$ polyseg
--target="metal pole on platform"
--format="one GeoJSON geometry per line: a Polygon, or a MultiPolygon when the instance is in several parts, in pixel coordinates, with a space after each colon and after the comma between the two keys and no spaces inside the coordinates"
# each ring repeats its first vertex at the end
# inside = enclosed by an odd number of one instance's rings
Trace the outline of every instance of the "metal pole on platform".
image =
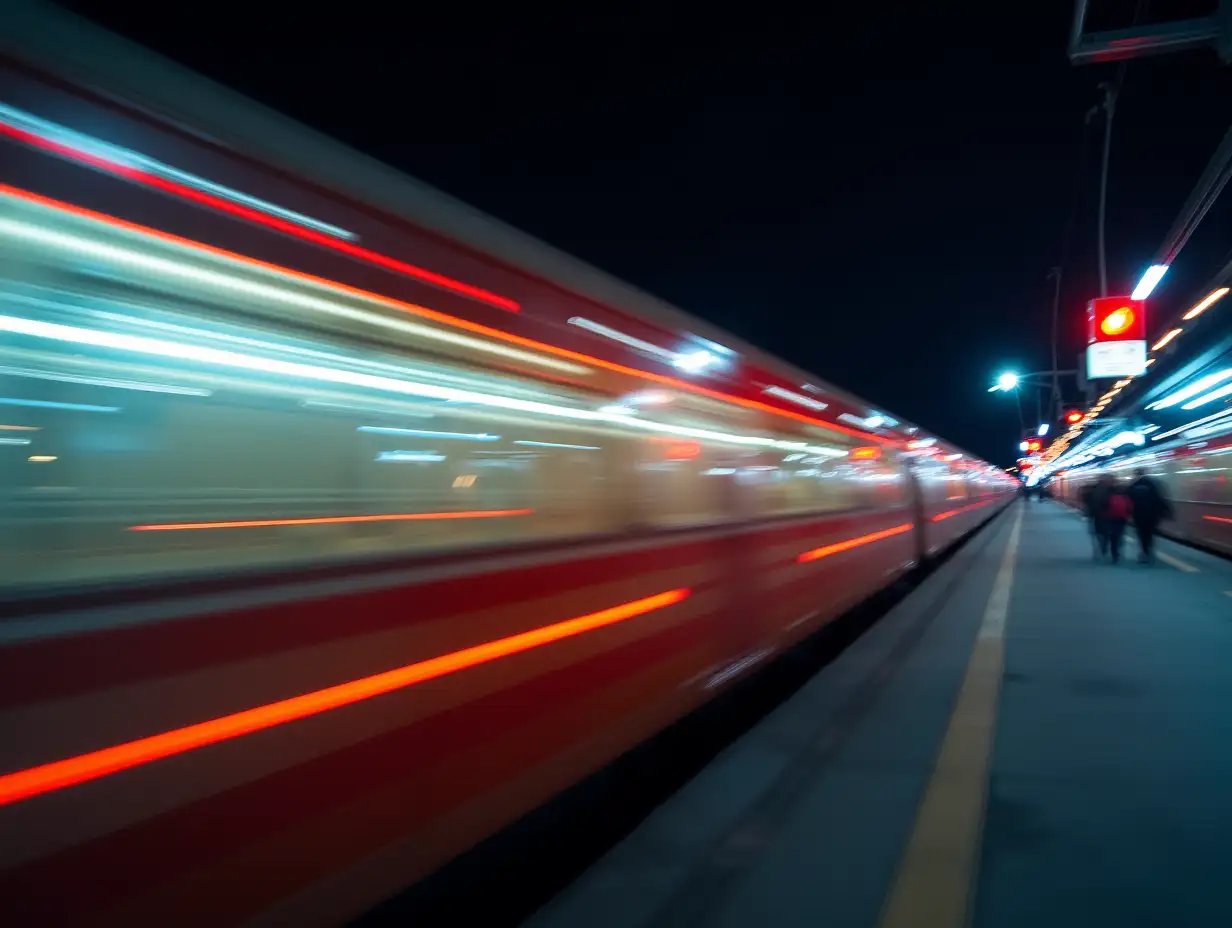
{"type": "Polygon", "coordinates": [[[1052,385],[1051,390],[1050,413],[1053,421],[1059,420],[1062,406],[1060,386],[1060,377],[1058,357],[1059,349],[1058,339],[1059,307],[1062,272],[1062,268],[1058,266],[1050,270],[1049,277],[1055,280],[1054,294],[1052,310],[1051,346],[1052,350],[1052,385]]]}
{"type": "Polygon", "coordinates": [[[1105,128],[1099,203],[1098,228],[1098,258],[1100,281],[1100,295],[1105,298],[1108,294],[1105,239],[1106,227],[1106,205],[1112,129],[1117,93],[1116,82],[1102,82],[1099,86],[1104,92],[1103,108],[1105,116],[1105,128]]]}

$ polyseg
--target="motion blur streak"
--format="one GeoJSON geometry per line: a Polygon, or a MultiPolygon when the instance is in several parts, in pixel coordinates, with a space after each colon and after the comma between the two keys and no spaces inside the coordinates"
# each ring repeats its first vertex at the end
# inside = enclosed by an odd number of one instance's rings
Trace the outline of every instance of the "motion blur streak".
{"type": "Polygon", "coordinates": [[[972,504],[955,509],[939,513],[932,517],[930,521],[938,522],[943,520],[986,505],[992,500],[972,504]]]}
{"type": "MultiPolygon", "coordinates": [[[[414,304],[221,249],[33,193],[0,183],[0,194],[183,247],[198,251],[252,268],[257,268],[387,305],[424,318],[499,340],[586,364],[748,408],[768,412],[777,416],[892,446],[898,444],[892,439],[731,394],[705,388],[685,380],[641,370],[507,332],[414,304]]],[[[444,334],[425,329],[423,334],[440,339],[444,334]]],[[[475,345],[490,350],[495,346],[475,345]]]]}
{"type": "Polygon", "coordinates": [[[251,207],[256,209],[344,239],[354,240],[358,237],[349,231],[169,166],[154,159],[77,132],[68,128],[0,103],[0,131],[26,144],[130,178],[137,172],[161,176],[251,207]]]}
{"type": "Polygon", "coordinates": [[[0,123],[0,133],[21,142],[86,164],[133,180],[139,180],[142,172],[132,167],[118,164],[112,160],[85,152],[65,144],[41,137],[34,133],[17,127],[0,123]]]}
{"type": "Polygon", "coordinates": [[[438,287],[511,312],[520,312],[520,305],[515,301],[483,289],[407,263],[348,242],[336,240],[330,236],[269,216],[235,203],[150,175],[140,175],[135,178],[148,185],[293,235],[438,287]]]}
{"type": "MultiPolygon", "coordinates": [[[[0,234],[26,244],[32,243],[111,263],[130,273],[135,269],[147,273],[270,300],[299,309],[322,312],[498,355],[574,373],[587,373],[584,368],[535,353],[525,352],[450,332],[439,331],[419,324],[389,318],[361,309],[286,288],[284,279],[273,284],[249,280],[227,273],[216,271],[75,235],[57,232],[36,224],[0,219],[0,234]]],[[[194,245],[175,242],[178,248],[198,250],[194,245]]],[[[243,259],[228,259],[228,263],[244,265],[243,259]]],[[[271,268],[259,267],[264,271],[274,270],[280,278],[288,276],[271,268]]],[[[326,282],[321,285],[330,290],[337,289],[326,282]]],[[[373,299],[388,304],[383,298],[373,295],[373,299]]],[[[404,309],[412,304],[397,304],[397,308],[404,309]]]]}
{"type": "Polygon", "coordinates": [[[520,516],[533,514],[534,509],[513,509],[449,512],[366,515],[291,519],[158,524],[130,526],[129,531],[168,531],[284,526],[397,521],[418,521],[489,518],[520,516]]]}
{"type": "Polygon", "coordinates": [[[380,673],[262,706],[81,755],[0,776],[0,806],[93,780],[130,768],[345,706],[617,623],[679,603],[691,594],[688,588],[675,589],[606,609],[380,673]]]}
{"type": "Polygon", "coordinates": [[[1205,515],[1202,517],[1206,520],[1216,522],[1227,523],[1232,524],[1232,518],[1221,517],[1209,515],[1205,515]]]}
{"type": "Polygon", "coordinates": [[[292,377],[366,387],[410,396],[478,403],[498,408],[537,413],[581,421],[620,424],[637,430],[680,435],[740,445],[810,450],[823,455],[845,456],[846,452],[789,441],[719,432],[640,419],[621,414],[573,408],[391,378],[278,360],[211,348],[194,346],[163,340],[43,322],[36,320],[0,315],[0,330],[58,341],[111,348],[143,354],[216,364],[220,366],[280,374],[292,377]]]}
{"type": "Polygon", "coordinates": [[[806,563],[838,553],[868,544],[912,530],[913,526],[910,522],[894,527],[814,549],[798,555],[797,559],[798,563],[806,563]]]}
{"type": "Polygon", "coordinates": [[[238,217],[346,254],[452,292],[513,312],[520,312],[520,305],[514,300],[370,250],[336,237],[338,232],[329,235],[305,226],[303,221],[290,221],[268,213],[154,174],[148,171],[115,162],[1,123],[0,131],[18,140],[91,165],[97,168],[238,217]]]}

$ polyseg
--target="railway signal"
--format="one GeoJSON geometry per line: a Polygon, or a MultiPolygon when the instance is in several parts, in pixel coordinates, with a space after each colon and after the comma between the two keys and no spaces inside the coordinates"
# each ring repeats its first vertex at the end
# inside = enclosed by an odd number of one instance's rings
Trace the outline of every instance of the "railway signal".
{"type": "Polygon", "coordinates": [[[1143,300],[1126,297],[1108,297],[1089,301],[1088,307],[1088,344],[1086,362],[1086,375],[1089,380],[1114,379],[1136,376],[1145,369],[1147,352],[1145,304],[1143,300]]]}

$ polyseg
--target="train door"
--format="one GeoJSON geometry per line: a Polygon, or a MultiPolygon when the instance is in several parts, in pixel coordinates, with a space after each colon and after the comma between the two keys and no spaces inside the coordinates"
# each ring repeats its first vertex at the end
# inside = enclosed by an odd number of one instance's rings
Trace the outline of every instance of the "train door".
{"type": "Polygon", "coordinates": [[[755,469],[763,464],[755,453],[742,452],[743,467],[725,468],[736,472],[725,476],[722,503],[727,523],[719,537],[717,550],[723,606],[720,611],[720,633],[717,639],[721,644],[720,660],[729,668],[749,659],[764,645],[767,632],[763,616],[758,613],[759,589],[766,579],[758,563],[758,534],[754,523],[757,483],[767,472],[755,469]]]}
{"type": "Polygon", "coordinates": [[[925,535],[927,523],[922,487],[917,472],[914,460],[907,460],[905,468],[910,505],[911,520],[913,525],[913,533],[915,556],[915,565],[921,564],[925,559],[927,552],[925,535]]]}

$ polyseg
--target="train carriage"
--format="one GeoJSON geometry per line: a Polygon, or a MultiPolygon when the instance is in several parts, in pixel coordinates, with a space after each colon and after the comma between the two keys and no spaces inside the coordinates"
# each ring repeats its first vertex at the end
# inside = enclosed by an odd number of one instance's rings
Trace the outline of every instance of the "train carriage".
{"type": "Polygon", "coordinates": [[[957,448],[335,144],[54,9],[22,0],[0,11],[0,624],[0,883],[10,917],[29,923],[175,924],[332,924],[370,908],[708,700],[721,688],[971,531],[1013,497],[1014,482],[957,448]]]}

